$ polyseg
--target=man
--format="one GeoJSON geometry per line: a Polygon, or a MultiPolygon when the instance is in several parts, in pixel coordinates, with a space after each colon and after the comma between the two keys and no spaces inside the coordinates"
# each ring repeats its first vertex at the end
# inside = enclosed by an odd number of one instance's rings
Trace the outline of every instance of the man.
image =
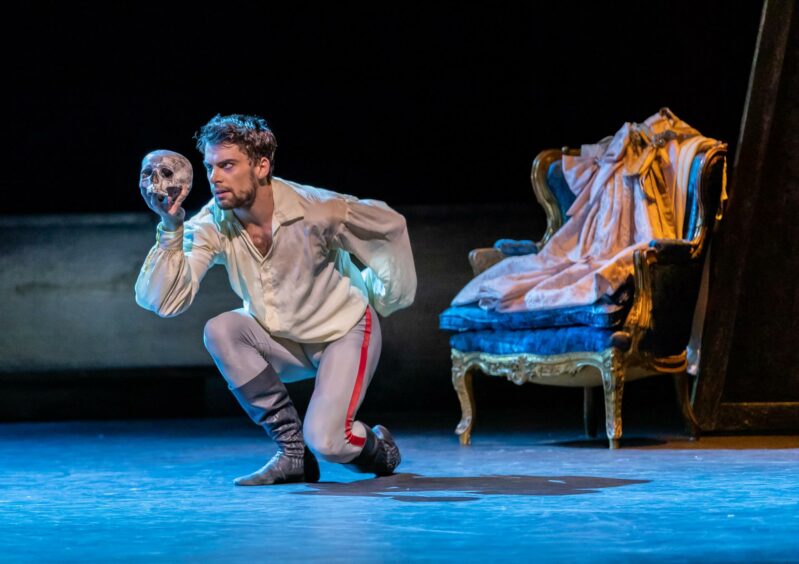
{"type": "Polygon", "coordinates": [[[377,313],[386,316],[413,303],[416,286],[416,275],[404,218],[385,204],[295,183],[273,176],[276,141],[266,122],[258,116],[236,114],[212,118],[196,135],[198,151],[202,152],[213,199],[184,224],[185,211],[179,206],[185,196],[159,196],[141,188],[146,204],[160,216],[156,243],[148,254],[136,284],[136,303],[166,318],[180,314],[190,306],[205,273],[214,264],[225,264],[233,290],[243,299],[243,308],[221,314],[207,322],[204,333],[205,345],[238,401],[256,424],[262,425],[279,446],[277,454],[258,471],[235,480],[236,485],[260,485],[319,480],[319,467],[312,450],[327,460],[346,464],[353,470],[380,476],[391,474],[400,462],[400,453],[389,431],[380,425],[370,428],[354,418],[377,365],[382,342],[377,313]],[[303,426],[283,383],[316,376],[315,386],[303,426]],[[362,273],[350,259],[351,252],[366,266],[362,273]]]}

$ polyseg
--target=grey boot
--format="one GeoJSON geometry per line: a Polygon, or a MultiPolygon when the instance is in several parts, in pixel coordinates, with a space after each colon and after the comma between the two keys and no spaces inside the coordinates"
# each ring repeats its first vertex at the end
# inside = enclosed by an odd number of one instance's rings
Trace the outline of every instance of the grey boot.
{"type": "Polygon", "coordinates": [[[285,387],[272,367],[268,366],[264,371],[242,386],[231,391],[253,421],[264,428],[268,435],[278,444],[278,451],[270,461],[254,473],[237,478],[234,483],[241,486],[254,485],[267,485],[294,482],[318,482],[320,475],[318,461],[304,443],[302,432],[302,424],[285,387]]]}
{"type": "Polygon", "coordinates": [[[392,474],[401,461],[400,452],[390,432],[381,425],[376,425],[372,429],[368,429],[365,443],[362,452],[354,459],[345,465],[356,472],[365,473],[373,473],[379,476],[387,476],[392,474]]]}

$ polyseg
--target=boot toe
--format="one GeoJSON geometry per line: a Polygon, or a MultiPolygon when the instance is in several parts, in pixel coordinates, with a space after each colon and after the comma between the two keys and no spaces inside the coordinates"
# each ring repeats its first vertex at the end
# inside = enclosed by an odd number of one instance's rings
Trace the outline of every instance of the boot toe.
{"type": "Polygon", "coordinates": [[[272,485],[305,481],[304,459],[292,459],[279,451],[270,461],[257,471],[251,474],[234,479],[234,484],[238,486],[251,486],[272,485]]]}
{"type": "Polygon", "coordinates": [[[381,425],[376,425],[371,429],[374,433],[381,441],[385,454],[386,466],[382,472],[378,473],[379,476],[385,476],[393,474],[395,469],[399,466],[401,459],[400,451],[392,435],[387,428],[381,425]]]}

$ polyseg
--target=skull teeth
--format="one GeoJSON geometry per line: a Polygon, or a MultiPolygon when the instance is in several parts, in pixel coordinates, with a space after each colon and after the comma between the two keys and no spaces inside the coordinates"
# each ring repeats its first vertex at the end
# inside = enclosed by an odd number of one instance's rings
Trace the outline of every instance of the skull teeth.
{"type": "Polygon", "coordinates": [[[154,185],[152,185],[147,188],[148,193],[153,194],[155,194],[161,196],[167,196],[168,194],[167,192],[154,185]]]}

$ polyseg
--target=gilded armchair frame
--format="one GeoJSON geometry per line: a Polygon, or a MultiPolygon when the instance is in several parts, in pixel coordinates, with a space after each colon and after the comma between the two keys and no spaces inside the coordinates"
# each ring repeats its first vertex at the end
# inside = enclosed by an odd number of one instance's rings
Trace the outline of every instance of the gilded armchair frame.
{"type": "MultiPolygon", "coordinates": [[[[584,388],[584,422],[586,434],[595,436],[592,394],[593,387],[601,386],[604,392],[605,426],[610,448],[618,448],[622,433],[622,399],[625,383],[641,378],[664,374],[673,376],[681,411],[690,435],[698,438],[699,428],[693,413],[686,370],[687,366],[686,351],[673,355],[658,355],[647,349],[646,342],[655,330],[653,290],[653,279],[659,266],[684,265],[701,268],[710,234],[711,219],[721,219],[721,208],[716,208],[721,195],[711,189],[711,164],[726,157],[726,144],[719,143],[696,157],[703,159],[696,194],[697,215],[691,239],[653,241],[649,248],[634,252],[634,273],[635,295],[631,308],[622,327],[613,336],[611,347],[599,352],[578,352],[550,355],[520,354],[502,355],[452,349],[452,382],[460,403],[462,415],[455,431],[462,445],[470,444],[475,418],[475,401],[472,384],[473,375],[479,371],[487,375],[504,377],[518,385],[525,383],[579,387],[584,388]],[[706,209],[706,205],[712,205],[715,209],[706,209]]],[[[546,212],[547,228],[537,248],[543,246],[564,223],[558,204],[547,183],[547,173],[552,163],[561,158],[569,148],[544,150],[535,159],[532,167],[531,180],[535,196],[546,212]]],[[[504,257],[502,252],[494,248],[474,249],[468,256],[475,276],[504,257]]]]}

